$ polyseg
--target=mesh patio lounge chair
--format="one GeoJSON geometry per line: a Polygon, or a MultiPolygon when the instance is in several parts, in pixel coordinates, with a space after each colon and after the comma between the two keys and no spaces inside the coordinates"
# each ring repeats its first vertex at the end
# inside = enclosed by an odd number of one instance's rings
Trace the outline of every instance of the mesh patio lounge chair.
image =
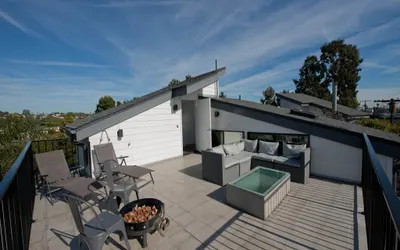
{"type": "MultiPolygon", "coordinates": [[[[101,169],[105,162],[114,162],[116,167],[113,168],[113,172],[117,174],[121,174],[125,176],[128,176],[134,179],[135,181],[148,174],[149,174],[152,180],[145,183],[140,187],[142,187],[152,182],[154,185],[154,180],[152,174],[153,170],[147,168],[134,165],[127,165],[125,160],[129,156],[123,156],[117,157],[112,143],[107,143],[94,146],[94,155],[96,158],[94,162],[98,162],[95,165],[95,169],[98,168],[97,172],[101,169]],[[117,161],[121,159],[121,162],[117,161]]],[[[100,175],[99,172],[95,175],[100,175]]]]}
{"type": "Polygon", "coordinates": [[[84,198],[93,193],[93,191],[98,189],[104,187],[104,186],[95,180],[91,178],[83,177],[72,177],[71,173],[62,150],[57,150],[55,151],[47,152],[45,153],[35,154],[35,158],[39,171],[45,193],[50,196],[50,203],[53,204],[54,200],[51,194],[56,191],[62,189],[67,192],[72,193],[79,197],[84,198]]]}

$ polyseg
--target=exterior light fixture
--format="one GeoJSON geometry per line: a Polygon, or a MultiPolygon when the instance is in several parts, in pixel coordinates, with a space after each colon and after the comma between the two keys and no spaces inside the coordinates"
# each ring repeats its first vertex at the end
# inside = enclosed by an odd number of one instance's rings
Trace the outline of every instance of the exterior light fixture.
{"type": "Polygon", "coordinates": [[[121,129],[120,128],[117,132],[117,134],[118,138],[122,138],[123,136],[123,130],[121,129]]]}

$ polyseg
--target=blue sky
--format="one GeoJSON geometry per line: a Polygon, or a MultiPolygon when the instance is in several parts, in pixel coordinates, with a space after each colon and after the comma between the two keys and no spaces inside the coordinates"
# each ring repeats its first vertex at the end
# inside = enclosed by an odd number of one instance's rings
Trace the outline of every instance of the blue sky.
{"type": "Polygon", "coordinates": [[[358,46],[364,59],[359,87],[359,100],[382,98],[400,97],[400,0],[333,0],[329,1],[305,0],[300,1],[234,0],[219,1],[163,0],[110,1],[100,0],[87,1],[75,0],[1,0],[0,5],[0,110],[19,112],[26,108],[34,112],[75,111],[93,112],[99,96],[110,95],[119,101],[142,95],[166,85],[173,78],[183,79],[186,74],[196,75],[214,69],[214,59],[218,59],[219,66],[227,66],[227,72],[220,82],[221,89],[230,97],[237,97],[240,93],[244,99],[258,101],[264,88],[271,86],[278,91],[285,89],[294,89],[292,79],[298,77],[298,70],[307,55],[317,53],[322,44],[334,39],[341,38],[358,46]]]}

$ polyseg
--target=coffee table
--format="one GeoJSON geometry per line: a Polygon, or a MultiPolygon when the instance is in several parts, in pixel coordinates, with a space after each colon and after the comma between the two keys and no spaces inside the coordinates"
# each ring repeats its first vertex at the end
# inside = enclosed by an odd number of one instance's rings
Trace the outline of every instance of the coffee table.
{"type": "Polygon", "coordinates": [[[290,191],[290,174],[286,172],[271,169],[258,166],[235,180],[226,185],[226,197],[227,203],[240,210],[265,220],[281,202],[290,191]]]}

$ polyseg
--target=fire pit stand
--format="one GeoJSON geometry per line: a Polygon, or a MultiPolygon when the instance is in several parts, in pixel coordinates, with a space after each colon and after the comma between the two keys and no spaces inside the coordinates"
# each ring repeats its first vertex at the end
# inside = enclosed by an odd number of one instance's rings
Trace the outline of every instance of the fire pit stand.
{"type": "Polygon", "coordinates": [[[127,213],[133,210],[134,207],[139,206],[156,206],[157,210],[157,214],[149,220],[145,222],[139,223],[131,223],[125,222],[126,231],[129,239],[137,239],[143,248],[147,248],[147,234],[149,233],[151,234],[157,231],[163,236],[162,230],[163,224],[164,219],[168,220],[165,216],[165,212],[164,203],[159,200],[151,198],[147,198],[143,199],[140,199],[129,203],[124,206],[120,211],[121,215],[123,216],[127,213]]]}

